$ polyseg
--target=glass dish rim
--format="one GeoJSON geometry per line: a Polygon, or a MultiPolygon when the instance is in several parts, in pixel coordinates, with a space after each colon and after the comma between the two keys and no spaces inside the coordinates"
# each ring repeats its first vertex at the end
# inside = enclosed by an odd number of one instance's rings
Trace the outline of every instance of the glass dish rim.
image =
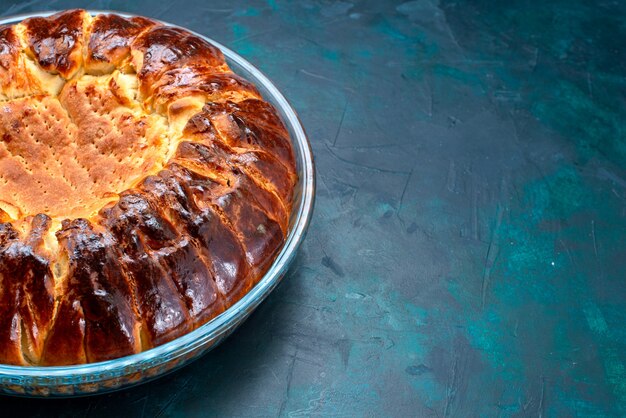
{"type": "MultiPolygon", "coordinates": [[[[214,335],[218,337],[229,330],[229,325],[238,324],[238,320],[244,319],[250,308],[256,307],[274,288],[294,257],[305,235],[312,216],[315,194],[315,170],[311,147],[303,127],[295,111],[283,95],[269,79],[253,65],[234,51],[211,38],[186,28],[161,20],[149,18],[167,26],[182,28],[205,40],[220,49],[226,58],[248,71],[273,99],[275,104],[284,114],[285,123],[293,129],[294,135],[291,141],[299,145],[293,150],[297,153],[296,160],[302,163],[301,193],[291,216],[295,216],[293,227],[289,232],[281,250],[268,270],[254,287],[238,301],[221,314],[194,330],[169,342],[145,351],[127,356],[101,362],[62,366],[19,366],[0,364],[0,378],[47,378],[80,377],[122,370],[132,365],[147,364],[154,366],[153,362],[163,358],[162,364],[171,360],[168,355],[173,354],[208,336],[214,335]]],[[[63,10],[35,12],[0,17],[0,25],[14,24],[31,17],[47,17],[63,10]]],[[[85,9],[91,15],[112,13],[125,17],[133,17],[141,15],[113,10],[85,9]]]]}

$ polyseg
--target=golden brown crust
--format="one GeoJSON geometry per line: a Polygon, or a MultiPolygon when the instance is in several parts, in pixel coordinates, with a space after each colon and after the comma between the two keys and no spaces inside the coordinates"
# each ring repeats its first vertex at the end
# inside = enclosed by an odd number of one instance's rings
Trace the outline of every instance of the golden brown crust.
{"type": "Polygon", "coordinates": [[[154,107],[160,111],[164,111],[171,104],[182,98],[197,97],[204,101],[222,101],[230,100],[239,101],[250,97],[259,98],[260,94],[251,83],[231,72],[214,72],[214,69],[202,67],[183,67],[165,71],[150,87],[146,88],[144,92],[152,101],[154,107]]]}
{"type": "Polygon", "coordinates": [[[210,69],[214,72],[227,71],[228,69],[221,51],[206,42],[202,39],[182,29],[159,25],[151,27],[132,41],[131,50],[135,57],[134,62],[140,86],[142,97],[149,98],[151,89],[165,72],[178,68],[203,69],[210,69]]]}
{"type": "Polygon", "coordinates": [[[277,114],[251,83],[231,72],[219,50],[194,34],[140,17],[126,18],[111,14],[92,17],[82,10],[72,10],[44,18],[30,18],[18,25],[0,27],[0,287],[0,362],[11,364],[65,365],[106,360],[142,351],[178,337],[217,316],[251,289],[273,260],[286,237],[297,175],[289,135],[277,114]]]}
{"type": "Polygon", "coordinates": [[[45,338],[51,323],[54,303],[51,265],[41,248],[43,236],[50,227],[50,218],[42,214],[32,218],[30,231],[22,240],[19,233],[9,224],[0,224],[0,241],[3,245],[0,249],[0,276],[2,292],[0,296],[0,344],[3,348],[0,352],[1,360],[6,363],[15,364],[26,364],[28,360],[36,362],[41,356],[45,338]]]}
{"type": "Polygon", "coordinates": [[[15,90],[20,87],[27,89],[27,87],[22,85],[26,83],[23,77],[18,78],[19,74],[20,43],[13,26],[0,26],[0,77],[2,88],[2,95],[6,98],[12,98],[18,95],[9,90],[15,90]]]}
{"type": "MultiPolygon", "coordinates": [[[[64,222],[62,229],[56,233],[61,248],[62,256],[68,260],[68,269],[66,283],[61,303],[70,306],[79,303],[82,309],[79,314],[84,324],[85,355],[88,361],[102,361],[117,357],[126,353],[134,353],[141,350],[140,330],[138,317],[134,309],[131,288],[124,271],[116,260],[120,257],[115,240],[105,231],[98,232],[91,223],[84,219],[64,222]]],[[[47,346],[48,351],[54,350],[54,341],[50,340],[47,346]]],[[[58,317],[53,332],[61,324],[58,317]]]]}
{"type": "Polygon", "coordinates": [[[32,55],[42,69],[53,73],[59,73],[66,79],[71,78],[78,70],[82,63],[83,33],[83,27],[87,14],[84,10],[72,10],[59,13],[46,18],[38,17],[27,19],[22,22],[27,38],[27,52],[32,55]]]}
{"type": "Polygon", "coordinates": [[[58,83],[54,83],[56,77],[42,71],[44,70],[39,69],[29,56],[23,53],[23,46],[16,26],[0,26],[0,101],[39,94],[47,93],[58,88],[58,83]]]}
{"type": "Polygon", "coordinates": [[[152,26],[157,25],[154,21],[141,17],[125,18],[118,15],[110,14],[102,14],[93,18],[87,43],[88,47],[85,59],[86,73],[101,72],[109,72],[116,68],[122,68],[129,64],[125,61],[130,59],[130,44],[138,35],[152,26]]]}

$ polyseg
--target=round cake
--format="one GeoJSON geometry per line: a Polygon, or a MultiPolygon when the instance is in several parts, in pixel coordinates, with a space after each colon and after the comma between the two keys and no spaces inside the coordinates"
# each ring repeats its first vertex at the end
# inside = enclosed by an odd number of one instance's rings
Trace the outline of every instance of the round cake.
{"type": "Polygon", "coordinates": [[[137,353],[179,337],[220,314],[249,291],[263,275],[282,246],[287,232],[297,174],[289,135],[274,108],[264,100],[253,85],[232,72],[218,49],[194,34],[141,17],[127,18],[112,14],[92,16],[83,10],[71,10],[43,18],[31,18],[11,26],[0,26],[0,363],[19,365],[66,365],[102,361],[137,353]]]}

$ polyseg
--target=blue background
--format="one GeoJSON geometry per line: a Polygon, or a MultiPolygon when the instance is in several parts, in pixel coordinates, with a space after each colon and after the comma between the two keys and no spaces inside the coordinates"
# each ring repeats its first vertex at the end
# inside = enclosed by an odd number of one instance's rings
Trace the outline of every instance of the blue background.
{"type": "Polygon", "coordinates": [[[266,73],[293,103],[310,137],[318,169],[317,201],[312,225],[297,259],[281,286],[233,336],[217,349],[177,373],[136,389],[92,398],[52,401],[0,398],[0,407],[5,413],[71,416],[369,416],[602,417],[626,415],[626,50],[625,4],[611,1],[476,1],[420,0],[405,2],[357,1],[246,2],[240,1],[30,1],[22,3],[0,2],[2,15],[76,7],[127,11],[161,19],[196,30],[234,49],[266,73]]]}

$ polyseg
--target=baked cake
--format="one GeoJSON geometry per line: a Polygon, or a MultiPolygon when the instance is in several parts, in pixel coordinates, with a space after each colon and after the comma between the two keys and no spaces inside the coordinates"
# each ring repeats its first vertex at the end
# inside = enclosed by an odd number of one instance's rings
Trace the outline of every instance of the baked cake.
{"type": "Polygon", "coordinates": [[[125,18],[111,13],[93,17],[83,10],[72,10],[46,17],[31,18],[11,26],[0,27],[0,363],[19,365],[63,365],[102,361],[144,351],[183,335],[218,315],[249,291],[268,268],[285,240],[297,176],[290,138],[275,109],[265,101],[251,83],[231,72],[219,49],[189,32],[140,17],[125,18]]]}

